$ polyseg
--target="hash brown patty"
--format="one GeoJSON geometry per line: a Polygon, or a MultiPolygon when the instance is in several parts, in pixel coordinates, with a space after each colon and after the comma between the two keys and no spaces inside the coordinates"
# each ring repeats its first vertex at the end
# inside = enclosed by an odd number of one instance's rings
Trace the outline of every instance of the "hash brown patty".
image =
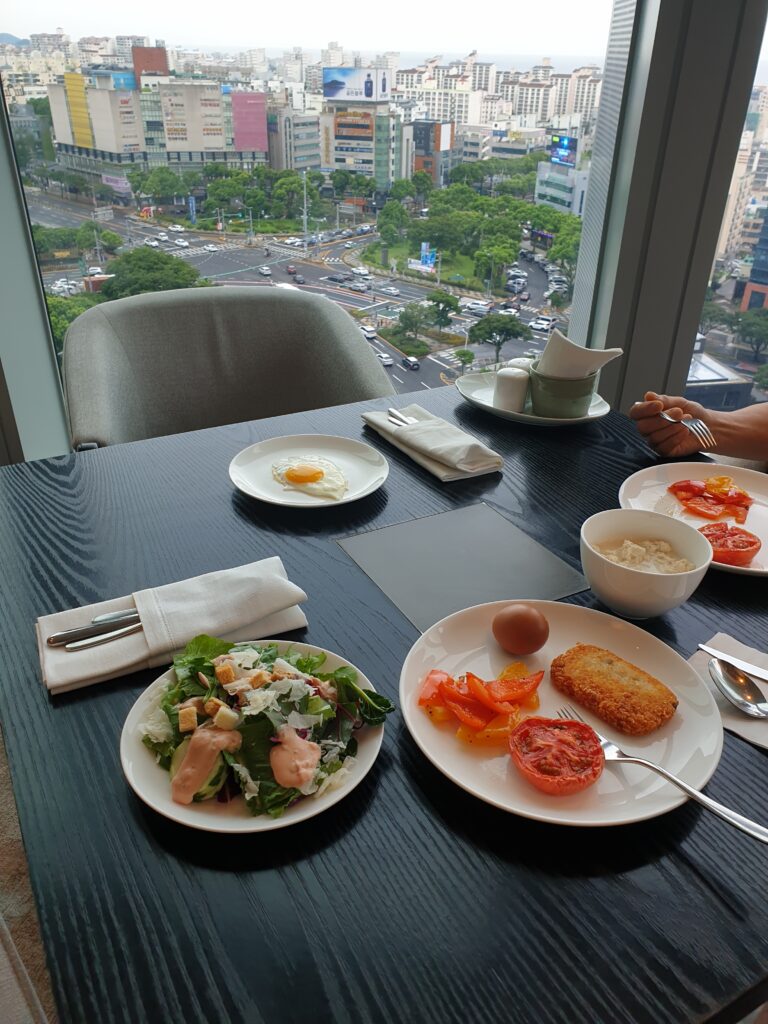
{"type": "Polygon", "coordinates": [[[645,735],[655,730],[672,717],[678,705],[676,695],[659,680],[606,649],[586,644],[577,644],[554,659],[551,665],[550,674],[553,685],[611,725],[628,735],[645,735]]]}

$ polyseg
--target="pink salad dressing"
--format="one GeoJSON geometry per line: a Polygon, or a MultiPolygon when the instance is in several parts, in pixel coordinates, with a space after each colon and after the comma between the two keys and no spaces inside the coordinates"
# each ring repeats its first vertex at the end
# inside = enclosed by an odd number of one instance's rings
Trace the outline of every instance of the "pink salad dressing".
{"type": "Polygon", "coordinates": [[[204,784],[212,772],[216,758],[221,751],[235,752],[239,749],[242,739],[241,733],[236,730],[222,730],[212,726],[204,726],[196,729],[191,735],[190,742],[180,769],[171,781],[173,800],[181,804],[191,804],[194,795],[204,784]]]}
{"type": "Polygon", "coordinates": [[[309,782],[313,777],[322,751],[318,744],[301,738],[291,726],[282,726],[277,733],[278,743],[273,746],[270,752],[270,765],[277,784],[287,788],[299,788],[309,782]]]}

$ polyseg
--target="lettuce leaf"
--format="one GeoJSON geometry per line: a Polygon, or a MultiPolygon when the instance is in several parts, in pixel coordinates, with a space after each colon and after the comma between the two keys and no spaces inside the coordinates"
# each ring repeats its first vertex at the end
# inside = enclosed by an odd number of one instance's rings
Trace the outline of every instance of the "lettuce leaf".
{"type": "Polygon", "coordinates": [[[275,730],[273,724],[265,714],[245,719],[238,728],[242,736],[241,746],[236,755],[237,761],[246,768],[254,781],[259,783],[259,795],[247,797],[247,805],[252,814],[268,813],[272,818],[281,816],[285,809],[301,795],[298,789],[281,787],[275,780],[271,767],[269,757],[272,746],[271,738],[275,730]]]}

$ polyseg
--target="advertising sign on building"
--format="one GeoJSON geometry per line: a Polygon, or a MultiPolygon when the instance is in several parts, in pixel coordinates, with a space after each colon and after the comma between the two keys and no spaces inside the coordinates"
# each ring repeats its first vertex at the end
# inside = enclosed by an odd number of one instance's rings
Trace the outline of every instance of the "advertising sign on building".
{"type": "Polygon", "coordinates": [[[114,220],[114,212],[112,206],[107,206],[94,209],[93,214],[94,219],[99,222],[110,221],[114,220]]]}
{"type": "Polygon", "coordinates": [[[577,138],[573,136],[569,136],[554,134],[551,137],[550,152],[550,159],[551,163],[571,167],[576,167],[577,145],[577,138]]]}
{"type": "Polygon", "coordinates": [[[323,95],[325,99],[360,102],[377,102],[389,99],[390,82],[387,76],[387,69],[339,67],[324,67],[323,72],[323,95]]]}
{"type": "Polygon", "coordinates": [[[187,200],[189,220],[190,220],[192,224],[196,224],[196,199],[194,195],[189,195],[187,200]]]}
{"type": "Polygon", "coordinates": [[[125,177],[102,174],[101,179],[102,183],[109,186],[117,192],[126,193],[131,193],[131,185],[125,177]]]}

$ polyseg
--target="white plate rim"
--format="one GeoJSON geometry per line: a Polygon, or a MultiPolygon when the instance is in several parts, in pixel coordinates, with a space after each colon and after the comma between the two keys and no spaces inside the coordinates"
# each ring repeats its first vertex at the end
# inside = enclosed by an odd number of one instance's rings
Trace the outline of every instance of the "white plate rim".
{"type": "Polygon", "coordinates": [[[389,476],[389,464],[384,455],[375,448],[360,440],[339,435],[309,434],[299,435],[282,435],[256,442],[239,451],[230,461],[228,472],[231,482],[240,492],[263,502],[278,506],[307,509],[321,507],[334,507],[362,499],[380,488],[389,476]],[[238,468],[238,460],[260,448],[267,452],[268,446],[281,442],[293,444],[322,445],[329,441],[342,442],[342,446],[354,451],[372,453],[379,468],[379,473],[373,476],[367,485],[338,499],[303,494],[286,490],[284,495],[272,495],[249,486],[246,482],[236,476],[238,468]]]}
{"type": "Polygon", "coordinates": [[[498,409],[489,402],[480,401],[474,394],[462,389],[462,382],[487,386],[480,380],[481,374],[477,373],[462,374],[456,381],[456,386],[463,398],[472,405],[502,418],[517,422],[549,427],[573,425],[595,421],[605,416],[610,410],[610,404],[596,392],[593,396],[588,414],[584,416],[568,418],[545,417],[537,416],[532,413],[521,413],[498,409]],[[466,378],[472,378],[469,382],[466,378]]]}
{"type": "MultiPolygon", "coordinates": [[[[140,800],[163,817],[183,825],[202,831],[224,834],[249,834],[288,827],[316,816],[340,801],[359,785],[371,769],[377,758],[383,741],[383,726],[367,727],[357,731],[358,746],[357,763],[354,770],[343,785],[327,791],[319,798],[306,797],[287,809],[280,818],[272,818],[268,815],[252,816],[243,805],[243,817],[231,817],[221,814],[221,824],[209,823],[204,814],[213,818],[211,808],[218,805],[215,800],[187,805],[175,804],[171,798],[168,772],[155,763],[158,774],[158,790],[165,798],[153,798],[136,780],[128,759],[139,754],[152,761],[154,754],[143,745],[138,730],[147,701],[158,690],[172,680],[172,666],[154,681],[139,695],[126,716],[120,739],[120,756],[122,769],[129,786],[140,800]],[[362,749],[366,756],[360,757],[362,749]]],[[[364,673],[345,658],[317,645],[276,639],[261,639],[255,642],[261,645],[277,643],[281,654],[288,649],[300,649],[304,654],[321,652],[356,671],[361,688],[376,689],[364,673]]]]}
{"type": "MultiPolygon", "coordinates": [[[[669,462],[656,464],[638,471],[626,478],[621,485],[618,495],[619,506],[623,508],[647,508],[633,503],[626,495],[631,484],[658,474],[660,478],[657,483],[673,483],[672,474],[678,479],[695,479],[704,476],[703,470],[712,470],[705,475],[726,475],[732,477],[735,483],[751,493],[755,490],[762,492],[768,503],[768,479],[764,473],[744,467],[734,466],[722,463],[669,462]],[[668,479],[662,479],[668,473],[668,479]]],[[[768,577],[768,568],[730,566],[713,560],[709,568],[740,575],[768,577]]],[[[678,516],[669,516],[699,527],[706,524],[704,520],[681,511],[678,516]]],[[[762,537],[764,549],[768,549],[768,538],[762,537]]],[[[748,530],[748,524],[744,523],[743,528],[748,530]]],[[[662,510],[665,515],[670,514],[662,510]]]]}
{"type": "MultiPolygon", "coordinates": [[[[570,827],[614,827],[656,818],[682,805],[689,798],[681,791],[668,782],[669,789],[664,807],[651,806],[646,810],[617,819],[607,820],[590,819],[583,816],[571,818],[555,817],[546,811],[546,801],[551,798],[541,793],[542,811],[517,808],[478,792],[457,773],[448,769],[420,737],[412,725],[416,716],[425,717],[413,700],[419,683],[412,690],[407,679],[407,673],[412,656],[422,644],[427,644],[433,631],[442,631],[450,627],[452,622],[465,615],[485,612],[489,615],[507,605],[510,601],[496,601],[472,606],[447,616],[425,631],[410,649],[402,666],[399,689],[400,710],[409,734],[426,758],[449,780],[474,797],[503,811],[542,822],[570,827]]],[[[574,609],[565,614],[585,614],[587,618],[596,617],[606,623],[615,622],[621,631],[636,636],[640,635],[653,647],[662,648],[676,659],[681,670],[690,677],[704,698],[716,728],[716,748],[708,760],[707,769],[695,782],[687,781],[701,790],[711,778],[719,764],[723,745],[723,725],[713,695],[694,668],[669,646],[636,625],[599,610],[561,602],[536,600],[519,601],[534,606],[546,613],[547,609],[574,609]]],[[[585,717],[595,720],[595,728],[622,745],[622,736],[584,710],[585,717]]],[[[625,740],[628,747],[633,741],[643,738],[627,736],[625,740]]],[[[565,694],[561,696],[562,703],[569,702],[565,694]]],[[[510,660],[514,660],[514,655],[506,655],[510,660]]],[[[604,771],[611,771],[607,763],[604,771]]]]}

